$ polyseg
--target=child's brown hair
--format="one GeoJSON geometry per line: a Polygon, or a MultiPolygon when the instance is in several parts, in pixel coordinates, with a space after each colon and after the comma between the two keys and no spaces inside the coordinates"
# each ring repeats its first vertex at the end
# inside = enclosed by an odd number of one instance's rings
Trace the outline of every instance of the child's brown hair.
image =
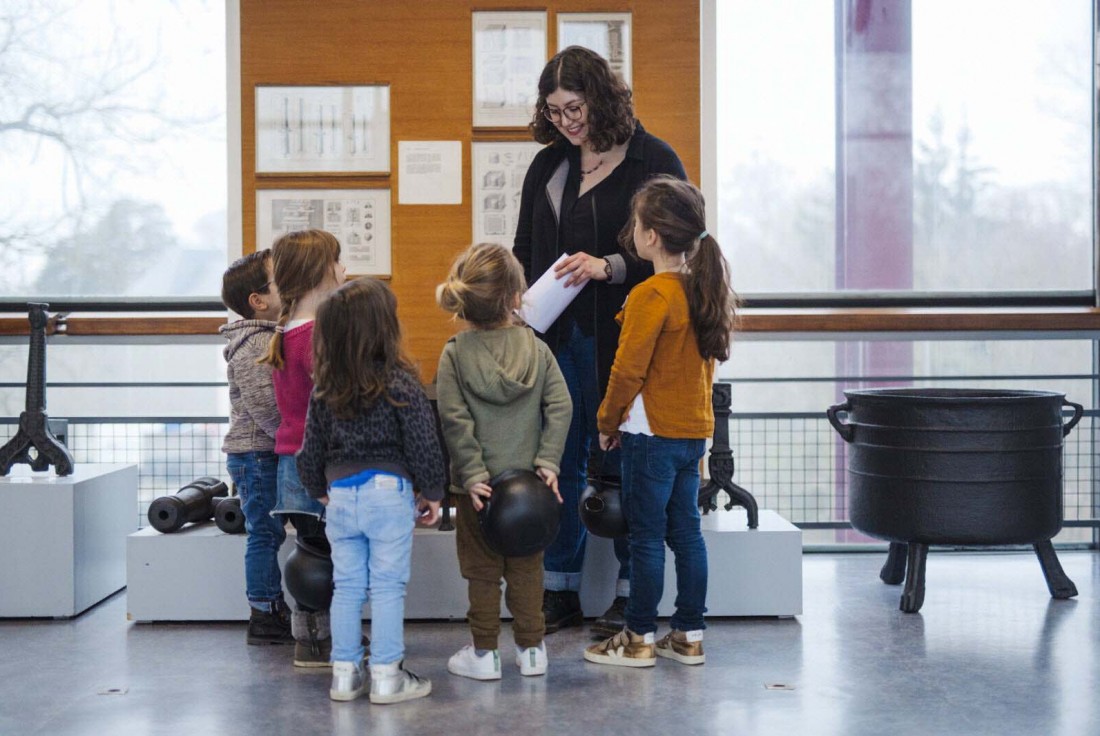
{"type": "Polygon", "coordinates": [[[386,391],[392,371],[399,369],[417,375],[414,365],[404,352],[395,296],[385,283],[376,279],[365,277],[344,284],[324,300],[318,308],[314,324],[313,349],[314,395],[326,403],[337,417],[349,419],[359,410],[367,409],[381,396],[392,402],[386,391]]]}
{"type": "Polygon", "coordinates": [[[340,258],[340,245],[335,236],[325,230],[311,229],[288,233],[277,239],[271,250],[274,278],[282,303],[276,330],[267,353],[259,362],[270,364],[276,369],[281,369],[285,366],[282,351],[283,330],[298,300],[320,285],[333,271],[340,258]]]}
{"type": "Polygon", "coordinates": [[[252,293],[265,294],[269,292],[271,281],[268,276],[266,265],[271,257],[271,251],[266,249],[251,253],[235,260],[224,272],[222,280],[221,299],[226,308],[246,319],[254,319],[255,313],[249,302],[252,293]]]}

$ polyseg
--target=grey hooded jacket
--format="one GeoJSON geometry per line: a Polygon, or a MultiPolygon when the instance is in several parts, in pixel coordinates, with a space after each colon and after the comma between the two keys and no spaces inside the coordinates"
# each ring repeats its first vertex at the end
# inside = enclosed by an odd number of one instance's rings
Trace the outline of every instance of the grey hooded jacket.
{"type": "Polygon", "coordinates": [[[218,332],[229,341],[222,352],[227,362],[227,373],[230,395],[230,427],[222,447],[224,453],[239,453],[274,450],[275,442],[274,435],[280,423],[280,415],[276,404],[272,380],[271,365],[258,365],[256,361],[265,354],[275,329],[275,323],[263,320],[239,320],[220,327],[218,332]]]}
{"type": "Polygon", "coordinates": [[[464,331],[451,338],[442,350],[437,377],[438,408],[451,464],[451,491],[464,494],[474,483],[483,482],[506,470],[546,468],[557,474],[572,414],[572,404],[566,383],[549,348],[527,327],[513,326],[499,329],[464,331]]]}

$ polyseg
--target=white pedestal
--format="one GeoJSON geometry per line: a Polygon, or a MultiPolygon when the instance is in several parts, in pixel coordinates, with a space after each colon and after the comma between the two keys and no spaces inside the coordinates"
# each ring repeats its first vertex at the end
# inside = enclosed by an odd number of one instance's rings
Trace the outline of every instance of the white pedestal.
{"type": "Polygon", "coordinates": [[[136,465],[77,463],[73,475],[59,478],[51,472],[35,473],[26,465],[13,466],[10,476],[0,477],[0,518],[6,519],[4,546],[12,555],[8,564],[0,565],[0,617],[72,617],[126,586],[126,536],[137,527],[137,499],[138,473],[136,465]]]}
{"type": "MultiPolygon", "coordinates": [[[[224,535],[211,522],[187,527],[173,534],[161,534],[149,527],[130,535],[127,547],[128,617],[135,621],[245,620],[249,614],[244,591],[244,535],[224,535]]],[[[771,511],[760,511],[759,529],[748,530],[744,510],[720,510],[703,517],[703,531],[709,558],[708,616],[794,616],[802,613],[801,531],[771,511]]],[[[453,532],[417,529],[414,535],[411,577],[406,598],[406,619],[464,620],[467,607],[467,587],[459,572],[453,532]]],[[[584,570],[582,607],[590,617],[601,614],[612,598],[618,569],[610,540],[590,537],[584,570]]],[[[671,614],[675,597],[675,577],[673,555],[666,553],[665,592],[659,611],[663,617],[671,614]]],[[[279,555],[282,564],[293,547],[293,530],[279,555]]],[[[369,605],[363,609],[369,618],[369,605]]]]}

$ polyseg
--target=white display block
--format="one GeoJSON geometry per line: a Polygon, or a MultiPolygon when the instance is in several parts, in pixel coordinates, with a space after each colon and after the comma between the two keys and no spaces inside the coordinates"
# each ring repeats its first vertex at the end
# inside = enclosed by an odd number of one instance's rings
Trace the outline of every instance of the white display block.
{"type": "MultiPolygon", "coordinates": [[[[244,535],[224,535],[212,522],[188,526],[176,533],[162,534],[149,527],[130,535],[127,546],[128,588],[128,618],[137,621],[243,620],[249,615],[244,592],[244,535]]],[[[772,511],[761,510],[758,529],[748,529],[744,510],[716,511],[703,517],[702,528],[708,550],[709,582],[707,603],[709,616],[792,616],[802,614],[801,531],[772,511]]],[[[414,533],[411,576],[406,599],[406,619],[461,620],[466,617],[467,587],[459,572],[453,533],[419,528],[414,533]]],[[[590,616],[600,615],[613,597],[618,566],[610,540],[591,537],[583,574],[582,608],[590,616]]],[[[675,573],[672,553],[666,552],[665,593],[658,613],[670,616],[675,598],[675,573]]],[[[293,546],[294,530],[288,530],[288,538],[279,555],[282,565],[293,546]]],[[[369,604],[363,612],[369,619],[369,604]]]]}
{"type": "Polygon", "coordinates": [[[4,546],[15,554],[10,564],[0,565],[0,617],[73,617],[126,586],[126,538],[137,526],[138,470],[136,465],[77,463],[72,475],[58,478],[53,471],[34,473],[27,465],[14,465],[9,476],[0,477],[0,518],[4,518],[4,546]]]}

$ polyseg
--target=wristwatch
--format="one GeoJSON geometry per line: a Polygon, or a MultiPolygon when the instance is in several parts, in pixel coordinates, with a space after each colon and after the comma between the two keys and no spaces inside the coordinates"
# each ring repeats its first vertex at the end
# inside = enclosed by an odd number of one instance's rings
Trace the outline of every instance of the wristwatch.
{"type": "Polygon", "coordinates": [[[605,258],[604,272],[606,276],[608,281],[610,281],[612,277],[612,268],[611,264],[609,260],[605,258]]]}

